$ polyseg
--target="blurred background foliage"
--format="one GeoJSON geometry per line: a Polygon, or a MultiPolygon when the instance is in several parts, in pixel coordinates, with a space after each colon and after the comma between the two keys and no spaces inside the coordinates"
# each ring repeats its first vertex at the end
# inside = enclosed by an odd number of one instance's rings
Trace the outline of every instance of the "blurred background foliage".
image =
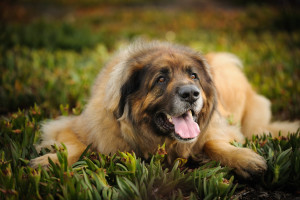
{"type": "Polygon", "coordinates": [[[245,65],[244,70],[251,83],[256,90],[271,99],[275,119],[294,119],[299,118],[300,108],[300,86],[299,82],[300,68],[300,22],[299,1],[295,0],[291,1],[259,1],[255,0],[247,1],[238,0],[222,1],[186,0],[188,1],[170,0],[114,0],[110,1],[100,0],[21,0],[7,1],[0,1],[1,30],[0,35],[0,113],[4,115],[15,111],[19,108],[28,108],[36,103],[46,110],[46,114],[57,115],[60,104],[68,104],[72,107],[82,107],[85,103],[89,93],[89,89],[96,75],[115,50],[138,38],[148,40],[157,39],[184,44],[204,53],[215,51],[227,51],[238,55],[245,65]]]}

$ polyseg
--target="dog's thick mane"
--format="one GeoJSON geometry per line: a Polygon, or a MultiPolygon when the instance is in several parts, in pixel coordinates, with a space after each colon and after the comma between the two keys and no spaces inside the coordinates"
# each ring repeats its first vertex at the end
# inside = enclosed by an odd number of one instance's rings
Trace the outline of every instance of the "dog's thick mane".
{"type": "Polygon", "coordinates": [[[139,58],[153,51],[165,49],[166,51],[175,50],[185,54],[192,55],[195,59],[199,58],[203,61],[203,66],[210,77],[210,71],[209,66],[206,61],[202,54],[184,46],[172,44],[167,42],[163,42],[157,41],[147,42],[139,40],[133,43],[127,47],[119,50],[106,65],[102,71],[99,75],[92,89],[94,94],[96,94],[98,90],[99,83],[103,78],[103,74],[108,75],[104,72],[113,65],[113,67],[109,74],[114,78],[109,79],[107,83],[105,88],[106,94],[104,101],[107,109],[115,113],[118,109],[121,98],[121,89],[126,82],[134,72],[135,68],[133,64],[138,61],[139,58]]]}

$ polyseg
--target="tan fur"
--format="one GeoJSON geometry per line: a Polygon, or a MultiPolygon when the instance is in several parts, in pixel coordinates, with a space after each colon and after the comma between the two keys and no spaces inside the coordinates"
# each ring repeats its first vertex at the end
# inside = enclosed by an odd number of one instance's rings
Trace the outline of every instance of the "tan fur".
{"type": "MultiPolygon", "coordinates": [[[[296,131],[300,124],[284,122],[270,123],[271,114],[270,109],[270,102],[264,97],[257,94],[251,87],[241,70],[241,61],[233,55],[225,53],[210,54],[205,57],[185,47],[158,42],[142,43],[134,44],[116,54],[99,75],[92,89],[92,95],[82,114],[78,116],[61,118],[46,123],[43,127],[42,143],[36,147],[39,151],[42,147],[48,147],[54,143],[58,144],[63,143],[67,146],[69,164],[75,163],[88,144],[92,144],[92,149],[105,154],[134,150],[138,155],[147,158],[149,153],[154,153],[158,146],[165,143],[170,163],[177,157],[200,157],[206,153],[209,157],[235,169],[237,173],[247,178],[253,173],[258,173],[266,169],[266,164],[264,159],[249,149],[233,147],[229,142],[233,141],[244,142],[244,136],[249,137],[253,134],[259,134],[270,131],[275,135],[281,129],[284,135],[291,131],[296,131]],[[194,60],[202,61],[201,68],[206,74],[201,74],[202,86],[201,90],[204,103],[199,120],[199,124],[202,128],[202,132],[196,141],[188,143],[180,142],[172,138],[155,135],[147,123],[138,122],[140,119],[149,120],[153,117],[143,112],[158,100],[152,93],[142,94],[149,89],[146,84],[134,97],[127,99],[133,104],[130,108],[128,101],[124,105],[123,113],[118,117],[121,97],[121,88],[135,71],[141,69],[155,58],[157,62],[154,66],[175,65],[174,72],[175,81],[189,81],[176,71],[176,65],[199,65],[194,60]],[[213,88],[209,88],[204,81],[207,76],[212,77],[214,83],[207,84],[215,84],[218,98],[218,104],[215,112],[212,112],[214,108],[215,92],[213,88]],[[235,125],[229,125],[227,121],[227,117],[232,117],[235,125]]],[[[55,154],[51,153],[32,160],[31,165],[35,167],[39,165],[47,165],[49,156],[54,162],[58,162],[55,154]]],[[[151,79],[150,75],[145,80],[151,79]]]]}
{"type": "Polygon", "coordinates": [[[219,53],[215,54],[208,54],[206,57],[211,67],[213,78],[218,92],[219,100],[219,109],[222,115],[227,118],[232,117],[234,123],[241,126],[242,133],[249,138],[253,135],[258,135],[264,133],[270,133],[275,136],[278,136],[279,130],[285,137],[288,133],[295,132],[299,127],[299,122],[277,122],[271,123],[271,108],[270,110],[271,102],[266,98],[258,94],[254,91],[241,70],[241,63],[237,57],[231,54],[225,53],[219,53]]]}

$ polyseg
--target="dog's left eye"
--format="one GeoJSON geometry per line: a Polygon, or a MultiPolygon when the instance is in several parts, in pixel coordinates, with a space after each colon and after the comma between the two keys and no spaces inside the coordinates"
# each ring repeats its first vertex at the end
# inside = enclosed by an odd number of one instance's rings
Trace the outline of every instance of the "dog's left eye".
{"type": "Polygon", "coordinates": [[[194,80],[198,79],[197,74],[196,73],[192,73],[190,76],[190,78],[194,80]]]}

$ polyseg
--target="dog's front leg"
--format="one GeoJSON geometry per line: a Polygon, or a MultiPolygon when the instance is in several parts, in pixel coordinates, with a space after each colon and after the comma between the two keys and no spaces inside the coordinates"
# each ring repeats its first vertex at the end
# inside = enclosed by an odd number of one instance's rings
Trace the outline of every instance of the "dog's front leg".
{"type": "Polygon", "coordinates": [[[236,173],[240,175],[245,178],[249,178],[252,174],[253,175],[261,173],[267,169],[267,167],[265,159],[250,149],[246,148],[242,148],[236,147],[224,140],[208,140],[204,145],[204,150],[207,155],[213,160],[220,161],[222,165],[230,167],[234,169],[236,173]]]}
{"type": "MultiPolygon", "coordinates": [[[[63,130],[57,134],[55,143],[56,143],[59,147],[61,143],[64,143],[67,148],[68,155],[67,160],[68,158],[68,164],[69,166],[76,162],[79,158],[86,148],[86,145],[81,142],[78,138],[78,137],[73,131],[69,130],[63,130]]],[[[48,158],[49,158],[55,163],[59,164],[59,162],[56,153],[49,153],[31,160],[29,165],[35,168],[39,166],[40,164],[43,168],[44,167],[49,165],[48,158]]],[[[42,142],[41,147],[46,147],[45,143],[42,142]]]]}

